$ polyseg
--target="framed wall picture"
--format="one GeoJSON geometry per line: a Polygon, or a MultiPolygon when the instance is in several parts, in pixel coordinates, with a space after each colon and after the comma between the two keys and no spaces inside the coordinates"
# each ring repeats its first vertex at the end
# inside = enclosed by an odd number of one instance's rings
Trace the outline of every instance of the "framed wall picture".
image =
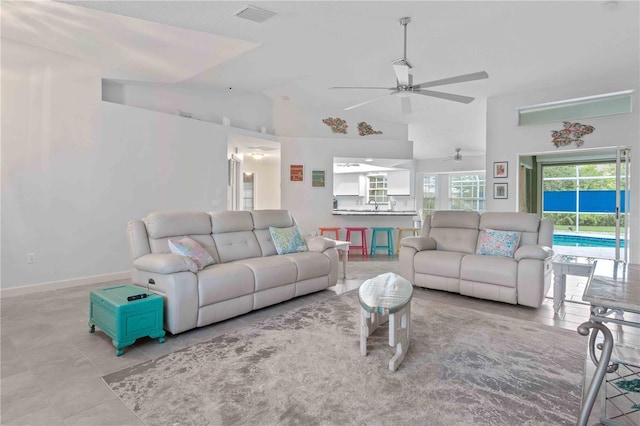
{"type": "Polygon", "coordinates": [[[293,182],[303,182],[304,178],[304,165],[292,165],[294,164],[290,165],[290,181],[293,182]]]}
{"type": "Polygon", "coordinates": [[[324,188],[325,186],[325,170],[313,170],[312,173],[312,187],[320,188],[324,188]]]}
{"type": "Polygon", "coordinates": [[[493,198],[496,199],[507,199],[508,197],[508,184],[506,183],[494,183],[494,191],[493,198]]]}
{"type": "Polygon", "coordinates": [[[496,178],[507,178],[508,176],[508,162],[504,161],[506,162],[494,162],[494,168],[493,177],[496,178]]]}

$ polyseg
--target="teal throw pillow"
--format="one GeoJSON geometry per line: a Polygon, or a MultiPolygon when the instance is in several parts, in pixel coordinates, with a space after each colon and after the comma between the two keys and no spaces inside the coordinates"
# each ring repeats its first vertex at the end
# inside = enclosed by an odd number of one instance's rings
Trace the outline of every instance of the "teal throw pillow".
{"type": "Polygon", "coordinates": [[[280,255],[289,253],[304,252],[308,250],[305,242],[297,226],[285,228],[268,227],[277,252],[280,255]]]}

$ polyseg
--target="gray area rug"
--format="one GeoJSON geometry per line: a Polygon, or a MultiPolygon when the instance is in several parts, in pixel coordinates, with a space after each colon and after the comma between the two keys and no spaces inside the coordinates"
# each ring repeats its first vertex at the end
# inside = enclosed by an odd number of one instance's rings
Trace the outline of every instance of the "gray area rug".
{"type": "Polygon", "coordinates": [[[387,343],[388,329],[378,329],[369,339],[367,357],[361,357],[359,347],[359,307],[356,291],[317,302],[246,328],[106,376],[104,380],[124,403],[149,425],[318,424],[329,425],[360,424],[389,425],[548,425],[575,424],[578,415],[586,343],[577,333],[529,322],[431,302],[414,296],[412,303],[411,344],[405,360],[395,373],[388,370],[388,362],[393,354],[387,343]]]}

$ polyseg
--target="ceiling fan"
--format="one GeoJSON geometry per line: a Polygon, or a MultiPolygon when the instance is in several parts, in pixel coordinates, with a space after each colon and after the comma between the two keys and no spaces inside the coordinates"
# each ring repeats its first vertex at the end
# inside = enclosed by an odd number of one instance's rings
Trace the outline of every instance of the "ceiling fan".
{"type": "Polygon", "coordinates": [[[449,159],[444,161],[449,161],[460,162],[462,161],[461,148],[455,148],[455,155],[449,156],[449,159]]]}
{"type": "Polygon", "coordinates": [[[411,17],[403,17],[398,21],[404,28],[404,46],[403,57],[392,62],[393,69],[396,76],[396,87],[347,86],[335,86],[330,89],[381,89],[391,91],[388,94],[374,98],[358,104],[347,107],[344,110],[350,110],[371,103],[388,96],[397,94],[401,96],[401,102],[402,112],[406,114],[411,112],[411,103],[408,95],[413,94],[435,97],[467,104],[473,101],[475,98],[459,95],[429,90],[425,89],[431,87],[476,80],[484,79],[488,78],[488,74],[484,71],[447,78],[413,85],[413,77],[409,71],[413,68],[407,59],[406,53],[407,47],[407,26],[411,21],[411,17]]]}

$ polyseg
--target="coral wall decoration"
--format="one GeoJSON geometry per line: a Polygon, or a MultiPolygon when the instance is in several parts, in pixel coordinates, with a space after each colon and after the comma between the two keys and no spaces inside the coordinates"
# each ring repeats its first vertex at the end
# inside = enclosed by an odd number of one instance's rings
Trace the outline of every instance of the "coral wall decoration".
{"type": "Polygon", "coordinates": [[[322,122],[331,128],[333,133],[337,133],[346,134],[348,126],[346,121],[341,119],[337,117],[336,118],[328,117],[330,118],[323,119],[322,122]]]}
{"type": "Polygon", "coordinates": [[[372,126],[365,122],[359,122],[357,126],[358,128],[359,135],[362,136],[377,134],[381,134],[384,132],[376,130],[373,130],[372,126]]]}
{"type": "Polygon", "coordinates": [[[556,148],[563,146],[570,145],[571,143],[575,143],[577,147],[583,146],[584,142],[581,138],[586,135],[591,134],[595,129],[593,126],[576,123],[567,122],[563,122],[564,129],[560,130],[552,130],[552,142],[556,148]]]}

